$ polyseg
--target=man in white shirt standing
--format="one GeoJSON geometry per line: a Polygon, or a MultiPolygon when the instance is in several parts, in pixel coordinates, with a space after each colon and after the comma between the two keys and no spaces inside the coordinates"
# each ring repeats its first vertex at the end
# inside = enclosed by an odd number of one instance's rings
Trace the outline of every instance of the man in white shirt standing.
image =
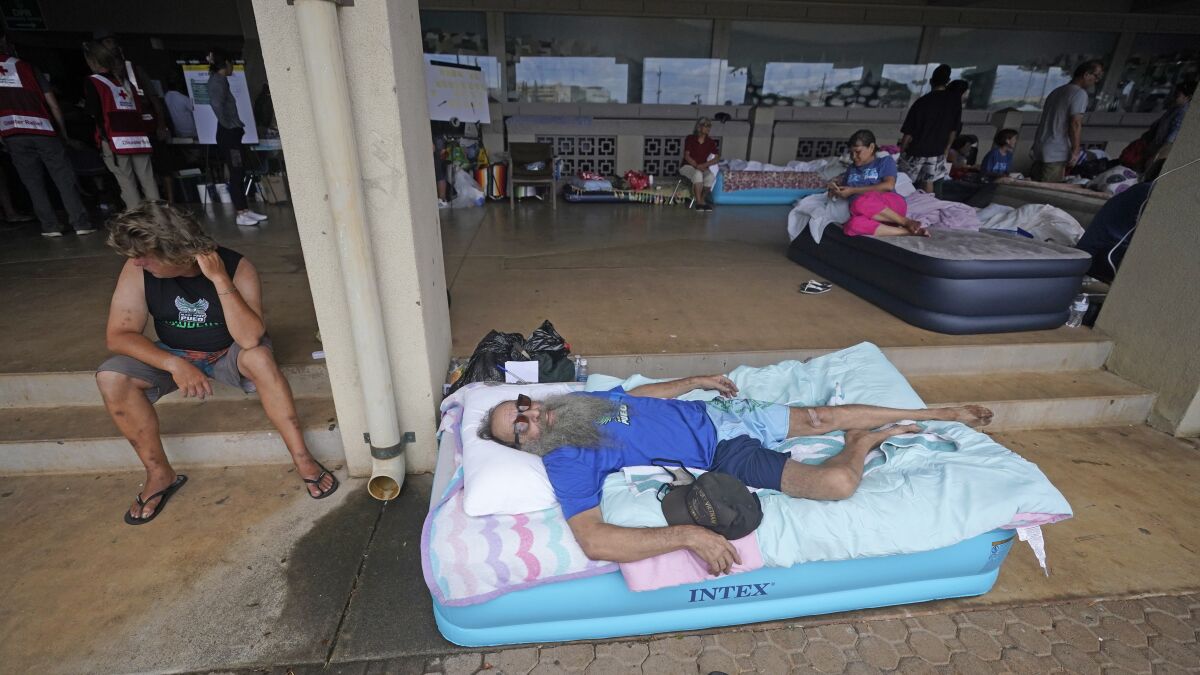
{"type": "Polygon", "coordinates": [[[1078,160],[1081,144],[1083,116],[1087,111],[1089,91],[1104,77],[1103,63],[1098,60],[1088,60],[1077,67],[1070,82],[1052,91],[1046,100],[1035,136],[1032,151],[1034,162],[1030,175],[1033,180],[1045,182],[1062,182],[1067,170],[1073,167],[1078,160]]]}

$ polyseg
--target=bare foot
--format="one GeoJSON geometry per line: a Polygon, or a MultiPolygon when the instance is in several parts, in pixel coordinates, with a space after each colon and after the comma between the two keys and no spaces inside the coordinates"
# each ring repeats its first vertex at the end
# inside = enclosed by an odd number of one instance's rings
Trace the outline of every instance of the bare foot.
{"type": "Polygon", "coordinates": [[[974,428],[984,427],[991,422],[993,415],[993,411],[983,405],[971,404],[952,408],[950,410],[953,416],[952,421],[958,421],[974,428]]]}
{"type": "Polygon", "coordinates": [[[916,220],[906,218],[905,220],[904,229],[908,230],[913,236],[931,237],[928,226],[916,220]]]}
{"type": "MultiPolygon", "coordinates": [[[[316,480],[317,476],[322,473],[322,469],[310,455],[307,458],[295,460],[298,472],[301,477],[308,480],[316,480]]],[[[318,497],[323,493],[329,490],[333,484],[334,480],[332,473],[326,473],[321,479],[319,484],[309,483],[304,484],[312,497],[318,497]]]]}
{"type": "MultiPolygon", "coordinates": [[[[173,469],[169,468],[164,472],[157,473],[153,475],[148,474],[142,490],[138,495],[144,500],[148,497],[168,487],[176,480],[177,474],[173,469]]],[[[131,507],[129,512],[132,517],[139,520],[147,518],[154,514],[161,500],[161,496],[145,503],[145,506],[140,506],[136,500],[131,507]]]]}

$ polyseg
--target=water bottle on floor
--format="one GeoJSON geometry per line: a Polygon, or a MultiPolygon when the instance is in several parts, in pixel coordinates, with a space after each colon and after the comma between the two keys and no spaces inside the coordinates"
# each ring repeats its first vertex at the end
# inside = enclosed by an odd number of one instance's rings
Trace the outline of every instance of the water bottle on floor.
{"type": "Polygon", "coordinates": [[[1087,312],[1089,304],[1088,299],[1086,294],[1079,294],[1074,299],[1070,307],[1070,313],[1067,321],[1065,325],[1068,327],[1080,327],[1084,317],[1087,312]]]}
{"type": "Polygon", "coordinates": [[[575,364],[575,378],[577,382],[586,382],[588,378],[588,363],[585,358],[577,356],[575,364]]]}

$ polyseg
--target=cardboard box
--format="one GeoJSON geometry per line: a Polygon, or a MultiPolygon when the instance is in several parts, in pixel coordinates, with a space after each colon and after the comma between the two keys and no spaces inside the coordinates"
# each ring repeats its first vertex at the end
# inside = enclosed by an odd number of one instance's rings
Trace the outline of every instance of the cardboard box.
{"type": "Polygon", "coordinates": [[[263,198],[267,203],[274,204],[280,204],[290,202],[290,194],[285,176],[281,174],[269,174],[261,177],[260,182],[260,187],[263,198]]]}

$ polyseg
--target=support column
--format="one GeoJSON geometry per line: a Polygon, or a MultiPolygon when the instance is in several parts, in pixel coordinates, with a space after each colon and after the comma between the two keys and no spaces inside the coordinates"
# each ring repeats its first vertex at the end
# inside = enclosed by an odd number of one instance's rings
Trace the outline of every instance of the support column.
{"type": "Polygon", "coordinates": [[[499,101],[503,102],[508,100],[507,93],[509,88],[508,68],[506,56],[506,35],[504,17],[503,12],[486,12],[487,50],[489,55],[496,58],[500,65],[501,81],[499,101]]]}
{"type": "MultiPolygon", "coordinates": [[[[374,260],[388,355],[401,432],[415,431],[416,441],[405,448],[409,472],[431,472],[436,462],[436,408],[449,357],[450,329],[425,93],[417,0],[397,0],[390,2],[361,2],[337,10],[365,198],[367,231],[374,260]]],[[[370,450],[363,436],[366,429],[363,399],[337,245],[320,158],[313,142],[315,125],[328,122],[310,102],[294,7],[276,0],[252,0],[287,162],[298,228],[329,371],[339,425],[351,476],[367,476],[371,468],[370,450]]]]}
{"type": "Polygon", "coordinates": [[[922,30],[915,63],[922,64],[930,63],[932,51],[940,33],[940,27],[936,26],[926,26],[922,30]]]}
{"type": "Polygon", "coordinates": [[[1196,299],[1196,290],[1200,285],[1200,267],[1196,256],[1200,248],[1200,228],[1196,227],[1194,214],[1200,211],[1200,193],[1193,188],[1200,177],[1200,163],[1193,163],[1200,155],[1200,106],[1193,105],[1141,217],[1131,243],[1096,325],[1114,339],[1114,349],[1106,364],[1108,370],[1158,393],[1150,418],[1151,425],[1179,436],[1200,436],[1200,351],[1197,347],[1197,337],[1200,333],[1200,303],[1196,299]]]}
{"type": "MultiPolygon", "coordinates": [[[[254,15],[253,8],[250,3],[238,2],[237,8],[244,40],[242,51],[242,57],[245,63],[246,78],[251,100],[255,100],[261,90],[262,86],[267,80],[267,75],[262,53],[261,44],[254,15]]],[[[259,124],[265,124],[268,120],[259,120],[259,124]]]]}
{"type": "Polygon", "coordinates": [[[712,40],[710,54],[710,58],[717,59],[727,59],[728,55],[731,35],[731,21],[727,19],[717,19],[713,21],[712,40]]]}
{"type": "MultiPolygon", "coordinates": [[[[1119,35],[1117,44],[1114,48],[1110,62],[1106,64],[1106,73],[1098,98],[1101,104],[1105,104],[1104,110],[1109,110],[1108,103],[1115,101],[1118,91],[1120,80],[1125,70],[1125,65],[1132,51],[1136,33],[1124,32],[1119,35]]],[[[1098,104],[1097,109],[1102,109],[1098,104]]]]}

